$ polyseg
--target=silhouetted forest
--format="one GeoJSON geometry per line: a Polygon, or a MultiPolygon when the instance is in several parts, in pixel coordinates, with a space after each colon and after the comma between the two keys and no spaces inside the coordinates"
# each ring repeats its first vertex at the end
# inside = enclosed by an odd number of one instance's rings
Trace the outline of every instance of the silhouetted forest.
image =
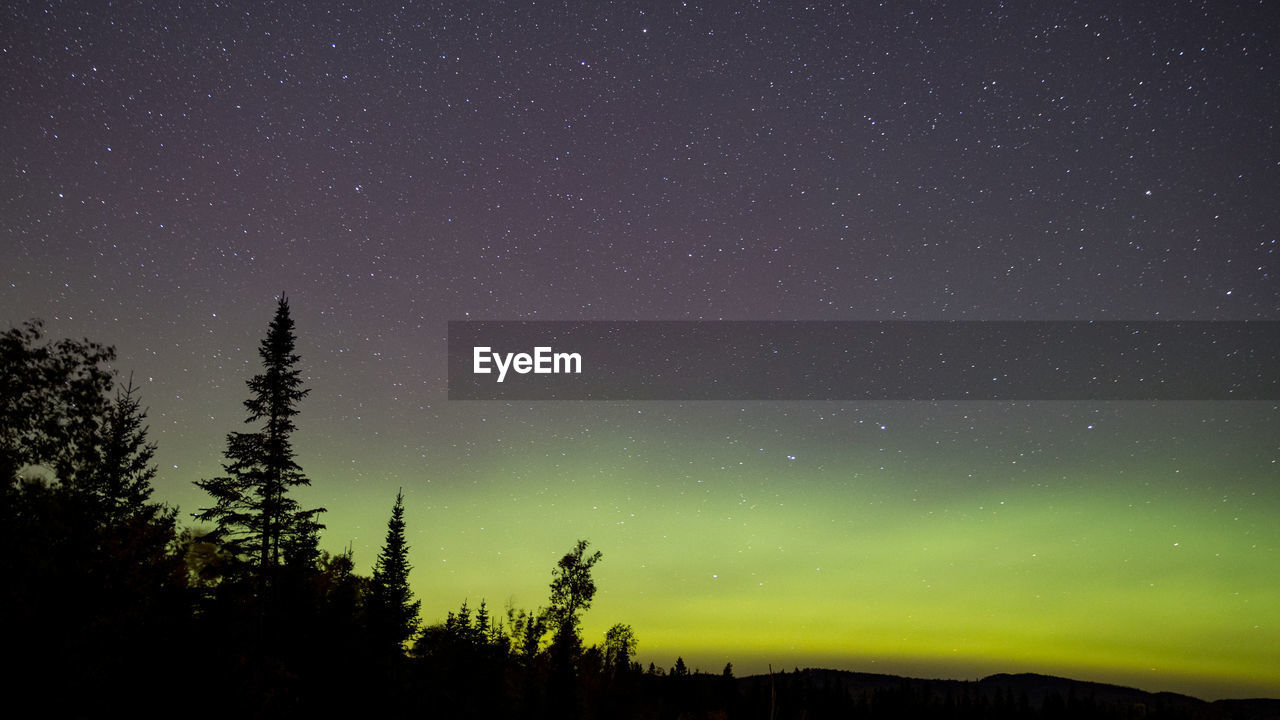
{"type": "Polygon", "coordinates": [[[597,590],[591,572],[603,556],[581,540],[550,566],[547,605],[528,609],[462,605],[439,621],[424,625],[411,588],[402,494],[390,501],[385,541],[369,577],[357,573],[350,552],[335,555],[319,548],[324,508],[302,508],[289,491],[310,482],[293,451],[294,419],[309,390],[302,387],[288,302],[282,297],[259,349],[262,370],[247,380],[246,432],[228,432],[222,475],[197,482],[210,498],[191,528],[178,524],[178,510],[152,500],[155,445],[147,439],[146,412],[131,379],[121,385],[109,370],[115,351],[90,341],[48,341],[36,320],[0,335],[0,473],[0,519],[5,649],[18,666],[7,678],[11,704],[22,698],[49,717],[88,717],[120,712],[131,716],[272,717],[399,714],[455,718],[814,718],[826,717],[1063,718],[1162,718],[1279,717],[1278,701],[1203,702],[1193,698],[1036,676],[996,676],[977,682],[911,680],[889,676],[807,670],[736,679],[730,665],[717,675],[691,671],[679,657],[669,670],[636,663],[637,635],[626,623],[614,624],[599,644],[585,642],[580,623],[597,590]]]}

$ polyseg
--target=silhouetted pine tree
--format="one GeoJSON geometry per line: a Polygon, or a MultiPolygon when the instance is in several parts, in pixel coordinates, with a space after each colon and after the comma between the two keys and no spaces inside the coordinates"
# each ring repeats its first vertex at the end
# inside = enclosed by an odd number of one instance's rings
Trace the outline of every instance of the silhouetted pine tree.
{"type": "Polygon", "coordinates": [[[413,599],[413,594],[409,584],[410,565],[407,557],[409,548],[405,536],[405,524],[402,492],[398,492],[388,524],[388,529],[385,543],[376,561],[370,588],[370,621],[378,642],[398,653],[417,631],[420,602],[413,599]]]}
{"type": "Polygon", "coordinates": [[[291,441],[297,404],[310,392],[302,387],[301,372],[295,367],[301,357],[295,353],[294,324],[290,316],[287,298],[282,295],[266,336],[259,348],[264,370],[246,382],[252,394],[244,404],[249,413],[245,423],[262,423],[261,431],[251,433],[229,432],[224,467],[226,476],[195,482],[215,499],[214,506],[201,509],[194,517],[217,524],[214,536],[230,550],[256,565],[260,580],[266,585],[284,555],[290,561],[302,560],[303,564],[313,563],[316,556],[315,541],[321,526],[315,519],[324,508],[304,510],[287,494],[291,488],[311,484],[297,463],[291,441]]]}
{"type": "Polygon", "coordinates": [[[130,378],[125,387],[118,390],[115,399],[106,408],[101,430],[101,442],[97,450],[97,459],[82,485],[97,506],[102,520],[109,527],[131,519],[153,518],[163,512],[161,505],[149,502],[157,469],[153,461],[157,446],[147,440],[146,412],[136,394],[137,390],[130,378]]]}

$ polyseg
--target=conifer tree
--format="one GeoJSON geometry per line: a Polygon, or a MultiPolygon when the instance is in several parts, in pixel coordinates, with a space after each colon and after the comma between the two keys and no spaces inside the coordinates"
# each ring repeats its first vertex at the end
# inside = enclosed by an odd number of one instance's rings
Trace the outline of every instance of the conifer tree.
{"type": "Polygon", "coordinates": [[[267,334],[258,348],[264,370],[247,381],[251,396],[243,403],[248,412],[246,423],[261,423],[261,430],[249,433],[233,432],[228,434],[223,476],[195,482],[214,498],[214,506],[201,509],[194,517],[217,524],[214,534],[228,549],[254,564],[264,582],[281,563],[282,554],[315,558],[315,538],[322,526],[315,520],[324,508],[304,510],[288,493],[293,488],[311,484],[297,463],[291,440],[298,403],[310,392],[302,387],[301,371],[295,368],[301,357],[295,352],[294,324],[290,316],[287,298],[282,295],[267,334]]]}
{"type": "Polygon", "coordinates": [[[676,662],[670,672],[670,676],[675,677],[687,677],[690,673],[682,657],[677,657],[676,662]]]}
{"type": "Polygon", "coordinates": [[[153,461],[157,445],[147,440],[146,411],[142,406],[131,376],[125,387],[118,390],[114,401],[106,407],[101,430],[101,442],[97,450],[97,457],[83,487],[93,498],[103,522],[110,527],[130,518],[150,519],[163,510],[161,505],[149,502],[157,469],[153,461]]]}
{"type": "Polygon", "coordinates": [[[379,639],[399,652],[417,631],[420,602],[413,599],[413,594],[409,584],[410,565],[408,561],[408,546],[405,536],[405,524],[402,492],[398,492],[388,524],[386,540],[375,564],[372,580],[370,613],[375,632],[379,639]]]}

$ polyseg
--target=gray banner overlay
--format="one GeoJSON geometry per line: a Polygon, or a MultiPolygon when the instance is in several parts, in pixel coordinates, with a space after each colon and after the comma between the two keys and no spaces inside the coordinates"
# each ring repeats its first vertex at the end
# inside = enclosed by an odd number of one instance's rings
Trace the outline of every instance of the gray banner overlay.
{"type": "Polygon", "coordinates": [[[448,324],[448,395],[450,400],[1237,400],[1280,400],[1280,322],[1140,321],[453,321],[448,324]]]}

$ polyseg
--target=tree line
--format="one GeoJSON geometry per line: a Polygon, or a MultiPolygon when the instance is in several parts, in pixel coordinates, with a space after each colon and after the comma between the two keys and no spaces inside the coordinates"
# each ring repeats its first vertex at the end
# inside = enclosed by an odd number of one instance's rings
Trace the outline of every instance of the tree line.
{"type": "Polygon", "coordinates": [[[23,661],[8,681],[16,693],[38,700],[50,716],[85,716],[119,708],[141,716],[180,712],[210,717],[237,713],[255,716],[415,711],[444,717],[662,717],[666,683],[691,676],[680,659],[670,674],[635,663],[636,635],[628,624],[614,624],[600,643],[585,644],[580,623],[597,590],[591,573],[603,554],[581,539],[553,567],[546,606],[529,609],[461,605],[442,621],[423,627],[411,584],[403,493],[396,494],[384,543],[369,576],[357,574],[351,551],[333,554],[319,547],[325,508],[302,507],[292,491],[311,482],[299,463],[292,442],[300,403],[306,398],[288,300],[281,296],[258,351],[262,370],[247,380],[246,431],[228,432],[221,475],[195,482],[210,499],[191,516],[200,524],[183,528],[176,509],[152,499],[156,445],[147,437],[146,411],[131,378],[119,385],[111,369],[114,349],[88,340],[46,340],[40,321],[29,321],[0,335],[0,491],[3,593],[0,604],[10,655],[23,661]]]}
{"type": "Polygon", "coordinates": [[[691,671],[680,657],[669,671],[636,663],[637,637],[630,625],[615,623],[597,644],[584,641],[580,624],[597,591],[592,572],[604,555],[581,539],[553,565],[545,607],[494,609],[465,602],[425,628],[412,590],[403,493],[397,493],[371,575],[357,573],[351,551],[333,554],[320,548],[324,509],[303,507],[291,492],[309,483],[291,443],[299,404],[305,397],[288,300],[281,297],[258,351],[263,367],[247,381],[246,424],[253,430],[228,432],[221,475],[195,482],[210,499],[192,515],[201,525],[182,528],[176,509],[152,499],[156,445],[148,439],[146,412],[132,378],[116,383],[113,348],[86,340],[47,341],[40,321],[29,321],[0,335],[0,528],[0,631],[13,668],[0,681],[12,704],[52,717],[129,716],[261,717],[414,715],[455,718],[868,718],[1261,717],[1278,710],[1273,701],[1216,703],[1057,679],[991,678],[976,683],[933,681],[810,670],[734,679],[731,664],[717,675],[691,671]]]}

